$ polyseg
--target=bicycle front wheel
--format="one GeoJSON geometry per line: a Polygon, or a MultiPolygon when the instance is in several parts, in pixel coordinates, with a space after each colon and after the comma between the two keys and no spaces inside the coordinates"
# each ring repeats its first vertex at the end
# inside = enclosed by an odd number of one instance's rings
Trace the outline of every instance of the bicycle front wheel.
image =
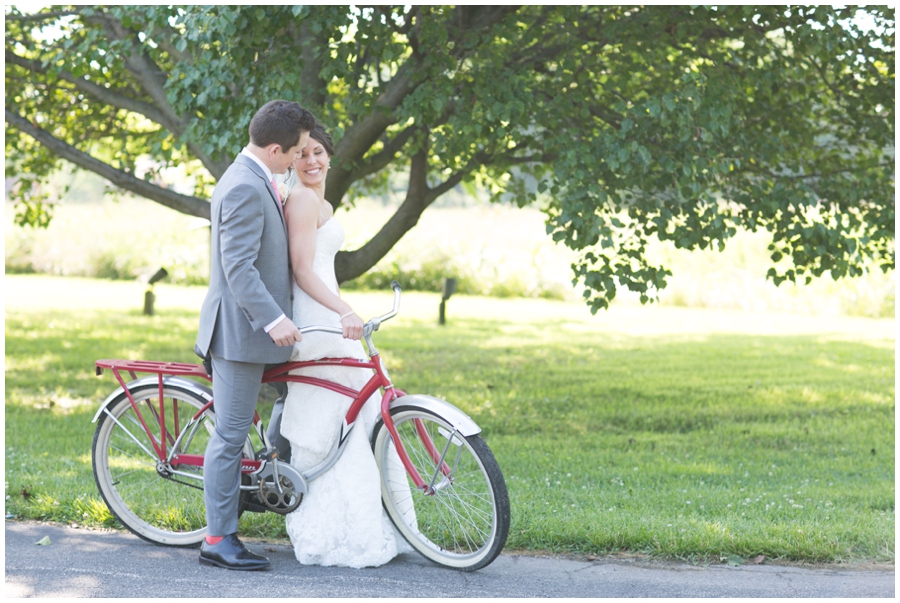
{"type": "Polygon", "coordinates": [[[415,549],[436,563],[465,571],[473,571],[487,566],[498,556],[507,539],[510,517],[508,494],[499,466],[487,445],[479,435],[465,437],[455,431],[449,422],[433,412],[413,406],[400,406],[390,412],[404,449],[427,486],[425,490],[416,488],[401,462],[389,431],[381,420],[374,431],[373,448],[381,474],[383,503],[395,526],[415,549]]]}
{"type": "Polygon", "coordinates": [[[93,471],[98,488],[111,513],[129,530],[141,538],[154,543],[176,546],[195,546],[203,540],[207,531],[202,477],[203,467],[180,465],[175,469],[161,459],[154,444],[164,446],[167,454],[178,440],[177,454],[203,455],[214,427],[214,414],[211,409],[205,410],[192,425],[191,420],[208,401],[188,388],[176,385],[164,385],[162,403],[157,385],[146,385],[131,390],[134,407],[124,392],[111,402],[99,419],[92,445],[93,471]],[[179,435],[188,430],[179,441],[179,435]]]}

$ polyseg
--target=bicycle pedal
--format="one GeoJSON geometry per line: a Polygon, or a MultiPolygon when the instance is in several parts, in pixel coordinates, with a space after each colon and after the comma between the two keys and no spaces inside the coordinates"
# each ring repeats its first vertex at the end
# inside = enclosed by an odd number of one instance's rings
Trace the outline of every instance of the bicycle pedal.
{"type": "Polygon", "coordinates": [[[272,448],[267,450],[263,449],[256,453],[255,460],[264,460],[270,462],[278,456],[278,452],[276,448],[272,448]]]}
{"type": "Polygon", "coordinates": [[[260,503],[258,499],[254,494],[254,498],[243,502],[241,508],[242,511],[256,513],[264,513],[269,512],[269,509],[261,503],[260,503]]]}

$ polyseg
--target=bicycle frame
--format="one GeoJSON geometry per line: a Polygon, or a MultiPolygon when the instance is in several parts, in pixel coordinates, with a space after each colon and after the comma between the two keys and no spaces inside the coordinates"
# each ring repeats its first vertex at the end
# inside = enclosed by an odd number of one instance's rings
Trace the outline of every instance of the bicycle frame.
{"type": "MultiPolygon", "coordinates": [[[[351,399],[333,410],[347,409],[341,420],[334,419],[331,450],[315,466],[302,469],[281,461],[256,410],[241,451],[238,511],[292,513],[310,492],[309,482],[326,473],[348,448],[349,436],[365,403],[380,404],[381,420],[373,427],[371,447],[386,516],[415,550],[438,564],[470,572],[490,564],[503,549],[509,530],[509,500],[503,476],[496,459],[480,435],[482,429],[461,410],[443,399],[423,394],[408,394],[394,387],[384,363],[371,338],[375,330],[399,312],[401,286],[393,281],[394,303],[391,312],[368,320],[363,327],[364,350],[354,345],[347,354],[361,353],[357,358],[326,358],[285,363],[263,371],[262,383],[293,383],[325,390],[351,399]],[[317,374],[313,367],[342,367],[352,371],[368,370],[367,379],[317,374]]],[[[112,515],[137,536],[152,543],[176,546],[196,546],[206,536],[204,500],[204,449],[214,437],[216,411],[208,364],[118,360],[96,360],[96,374],[111,370],[120,386],[105,399],[92,419],[97,424],[92,445],[92,467],[97,486],[112,515]]],[[[317,325],[299,328],[303,334],[315,331],[344,335],[341,327],[317,325]]]]}
{"type": "MultiPolygon", "coordinates": [[[[327,389],[349,397],[353,400],[345,416],[337,442],[326,458],[319,465],[304,471],[303,476],[308,482],[327,471],[340,457],[361,408],[378,389],[384,388],[380,409],[382,418],[392,437],[399,457],[415,485],[426,494],[433,494],[438,475],[430,476],[430,483],[426,483],[412,463],[399,437],[390,414],[390,402],[407,394],[393,386],[378,352],[367,336],[367,343],[372,351],[369,360],[346,358],[330,358],[282,364],[266,371],[263,376],[263,383],[282,382],[302,383],[327,389]],[[312,366],[340,366],[373,370],[373,375],[359,391],[330,381],[302,375],[291,375],[292,371],[312,366]]],[[[163,401],[167,377],[183,377],[212,380],[202,365],[167,362],[116,360],[97,360],[96,373],[100,376],[105,368],[111,370],[127,397],[154,449],[145,451],[176,470],[181,465],[203,467],[204,455],[174,454],[184,437],[192,437],[193,431],[202,415],[214,405],[212,398],[182,427],[175,423],[173,434],[167,431],[163,401]],[[130,391],[129,384],[137,381],[137,373],[156,374],[159,391],[159,406],[158,411],[148,404],[155,425],[160,428],[159,440],[155,437],[130,391]],[[131,377],[131,382],[126,383],[123,372],[131,377]]],[[[434,443],[417,422],[417,431],[425,446],[445,477],[451,474],[451,468],[444,462],[452,437],[443,451],[437,450],[434,443]]],[[[264,469],[268,461],[264,459],[243,458],[240,471],[245,474],[258,474],[264,469]]],[[[270,447],[259,413],[255,411],[253,423],[265,447],[270,447]]],[[[105,410],[104,404],[97,416],[105,410]]]]}

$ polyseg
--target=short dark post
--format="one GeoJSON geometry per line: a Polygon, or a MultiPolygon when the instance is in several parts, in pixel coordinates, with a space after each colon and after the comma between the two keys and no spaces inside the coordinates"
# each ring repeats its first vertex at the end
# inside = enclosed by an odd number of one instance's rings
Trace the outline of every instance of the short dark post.
{"type": "Polygon", "coordinates": [[[144,307],[143,311],[144,315],[152,316],[154,313],[154,309],[155,295],[151,288],[149,288],[145,291],[144,302],[144,307]]]}
{"type": "Polygon", "coordinates": [[[167,276],[168,274],[164,268],[160,268],[154,275],[152,275],[148,281],[148,288],[145,293],[144,302],[144,308],[143,313],[146,315],[154,315],[154,309],[155,295],[153,291],[153,285],[167,276]]]}
{"type": "Polygon", "coordinates": [[[439,324],[444,325],[446,321],[445,318],[445,306],[446,302],[456,290],[457,282],[456,278],[444,278],[442,282],[442,298],[439,310],[439,324]]]}

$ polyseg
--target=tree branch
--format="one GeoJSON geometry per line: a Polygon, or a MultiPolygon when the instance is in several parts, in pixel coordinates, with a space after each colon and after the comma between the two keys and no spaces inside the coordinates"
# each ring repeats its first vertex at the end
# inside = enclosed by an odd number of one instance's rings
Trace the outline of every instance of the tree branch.
{"type": "Polygon", "coordinates": [[[335,259],[335,269],[338,282],[344,282],[356,278],[368,270],[384,257],[403,235],[416,225],[422,213],[436,197],[431,195],[426,182],[428,169],[427,150],[421,150],[411,158],[410,169],[409,186],[405,200],[377,234],[362,247],[351,252],[339,252],[335,259]]]}
{"type": "Polygon", "coordinates": [[[429,204],[451,189],[458,185],[469,171],[472,171],[469,169],[463,169],[453,174],[443,182],[437,186],[429,189],[429,193],[426,197],[430,199],[427,204],[429,204]]]}
{"type": "Polygon", "coordinates": [[[402,148],[414,134],[421,131],[421,127],[411,126],[402,131],[387,143],[380,152],[372,156],[365,162],[351,172],[350,177],[352,181],[357,181],[365,177],[382,169],[391,163],[402,148]]]}
{"type": "MultiPolygon", "coordinates": [[[[401,103],[418,86],[414,81],[414,73],[419,64],[418,57],[405,62],[386,86],[384,92],[378,97],[372,110],[366,118],[347,129],[343,138],[336,146],[335,153],[345,167],[332,168],[334,179],[340,189],[334,191],[335,197],[341,198],[351,184],[352,166],[360,160],[390,125],[396,123],[397,119],[394,113],[401,103]]],[[[481,30],[497,23],[509,14],[518,10],[519,6],[493,6],[489,7],[457,7],[456,19],[459,29],[454,32],[457,39],[461,39],[477,30],[481,30]]]]}
{"type": "Polygon", "coordinates": [[[180,51],[172,41],[175,38],[179,37],[182,34],[170,27],[164,27],[159,30],[160,36],[154,36],[154,38],[161,49],[162,49],[174,58],[177,62],[186,63],[193,63],[193,55],[188,51],[180,51]]]}
{"type": "Polygon", "coordinates": [[[814,66],[822,81],[825,85],[832,93],[837,101],[841,102],[844,100],[842,95],[838,89],[830,82],[828,80],[824,68],[812,57],[807,57],[808,61],[814,66]]]}
{"type": "Polygon", "coordinates": [[[369,116],[347,129],[344,136],[336,146],[335,154],[349,161],[358,161],[389,126],[397,121],[394,111],[415,87],[412,81],[411,72],[414,68],[408,62],[403,64],[382,93],[375,102],[374,106],[369,116]]]}
{"type": "Polygon", "coordinates": [[[374,237],[362,247],[351,252],[338,252],[335,261],[336,276],[339,282],[344,282],[358,277],[377,264],[404,235],[416,225],[423,212],[439,197],[460,183],[465,176],[478,164],[484,163],[488,158],[483,155],[476,156],[462,169],[453,174],[443,182],[434,188],[429,188],[427,184],[428,164],[428,148],[422,148],[411,158],[410,167],[409,186],[405,200],[394,214],[374,237]]]}
{"type": "Polygon", "coordinates": [[[458,31],[457,39],[461,39],[465,34],[477,29],[481,29],[490,27],[498,23],[508,15],[517,12],[523,5],[461,5],[456,7],[455,19],[458,31]]]}
{"type": "Polygon", "coordinates": [[[152,200],[177,211],[197,217],[210,219],[210,203],[199,198],[183,195],[158,186],[115,168],[60,140],[48,132],[36,126],[18,114],[6,109],[5,118],[8,123],[23,133],[32,137],[56,155],[82,168],[97,174],[119,187],[152,200]]]}
{"type": "MultiPolygon", "coordinates": [[[[323,84],[320,74],[324,66],[321,49],[327,48],[327,40],[322,33],[314,33],[307,20],[303,20],[297,33],[293,36],[295,43],[301,50],[300,56],[301,60],[300,84],[303,91],[304,104],[318,109],[324,107],[326,103],[326,88],[323,84]]],[[[293,21],[290,28],[293,32],[293,21]]]]}
{"type": "Polygon", "coordinates": [[[405,63],[398,71],[383,94],[378,98],[370,115],[347,129],[344,136],[335,148],[335,155],[340,161],[330,170],[329,181],[337,185],[328,196],[332,199],[341,199],[355,180],[351,179],[354,165],[359,161],[389,126],[397,121],[394,111],[402,101],[415,87],[409,74],[411,70],[409,63],[405,63]]]}
{"type": "Polygon", "coordinates": [[[86,22],[100,23],[112,39],[130,42],[130,50],[125,57],[126,66],[139,82],[147,93],[153,100],[159,110],[163,111],[168,116],[172,123],[181,123],[180,118],[172,109],[168,102],[165,91],[167,75],[145,52],[141,52],[135,41],[137,37],[118,20],[107,14],[98,13],[92,16],[84,16],[86,22]]]}
{"type": "MultiPolygon", "coordinates": [[[[140,42],[136,34],[127,28],[118,20],[107,14],[97,13],[92,16],[83,18],[88,22],[100,23],[112,39],[130,42],[130,50],[125,57],[126,66],[153,101],[158,110],[164,114],[174,126],[169,129],[178,136],[183,135],[187,127],[186,122],[177,114],[168,102],[165,87],[168,76],[152,59],[147,53],[140,50],[140,42]]],[[[227,160],[221,161],[215,160],[205,152],[200,144],[190,140],[186,140],[187,147],[193,155],[197,157],[216,179],[220,178],[231,162],[227,160]]]]}
{"type": "Polygon", "coordinates": [[[792,175],[784,174],[779,174],[763,168],[743,167],[734,171],[738,173],[747,173],[761,175],[777,180],[797,181],[818,179],[825,178],[841,174],[850,174],[858,172],[860,167],[865,169],[891,167],[894,166],[894,162],[884,162],[872,165],[862,166],[856,166],[845,168],[807,174],[796,174],[792,175]]]}
{"type": "Polygon", "coordinates": [[[50,12],[27,14],[5,14],[5,20],[8,21],[27,22],[40,21],[78,15],[79,11],[52,11],[50,12]]]}
{"type": "MultiPolygon", "coordinates": [[[[176,133],[180,124],[171,122],[169,116],[157,109],[154,105],[120,94],[113,89],[104,87],[83,78],[79,78],[67,71],[62,71],[55,73],[59,78],[72,84],[80,91],[104,103],[122,109],[140,114],[168,129],[176,133]]],[[[34,73],[47,74],[49,70],[42,66],[41,61],[25,59],[7,50],[5,57],[7,63],[14,64],[34,73]]]]}

